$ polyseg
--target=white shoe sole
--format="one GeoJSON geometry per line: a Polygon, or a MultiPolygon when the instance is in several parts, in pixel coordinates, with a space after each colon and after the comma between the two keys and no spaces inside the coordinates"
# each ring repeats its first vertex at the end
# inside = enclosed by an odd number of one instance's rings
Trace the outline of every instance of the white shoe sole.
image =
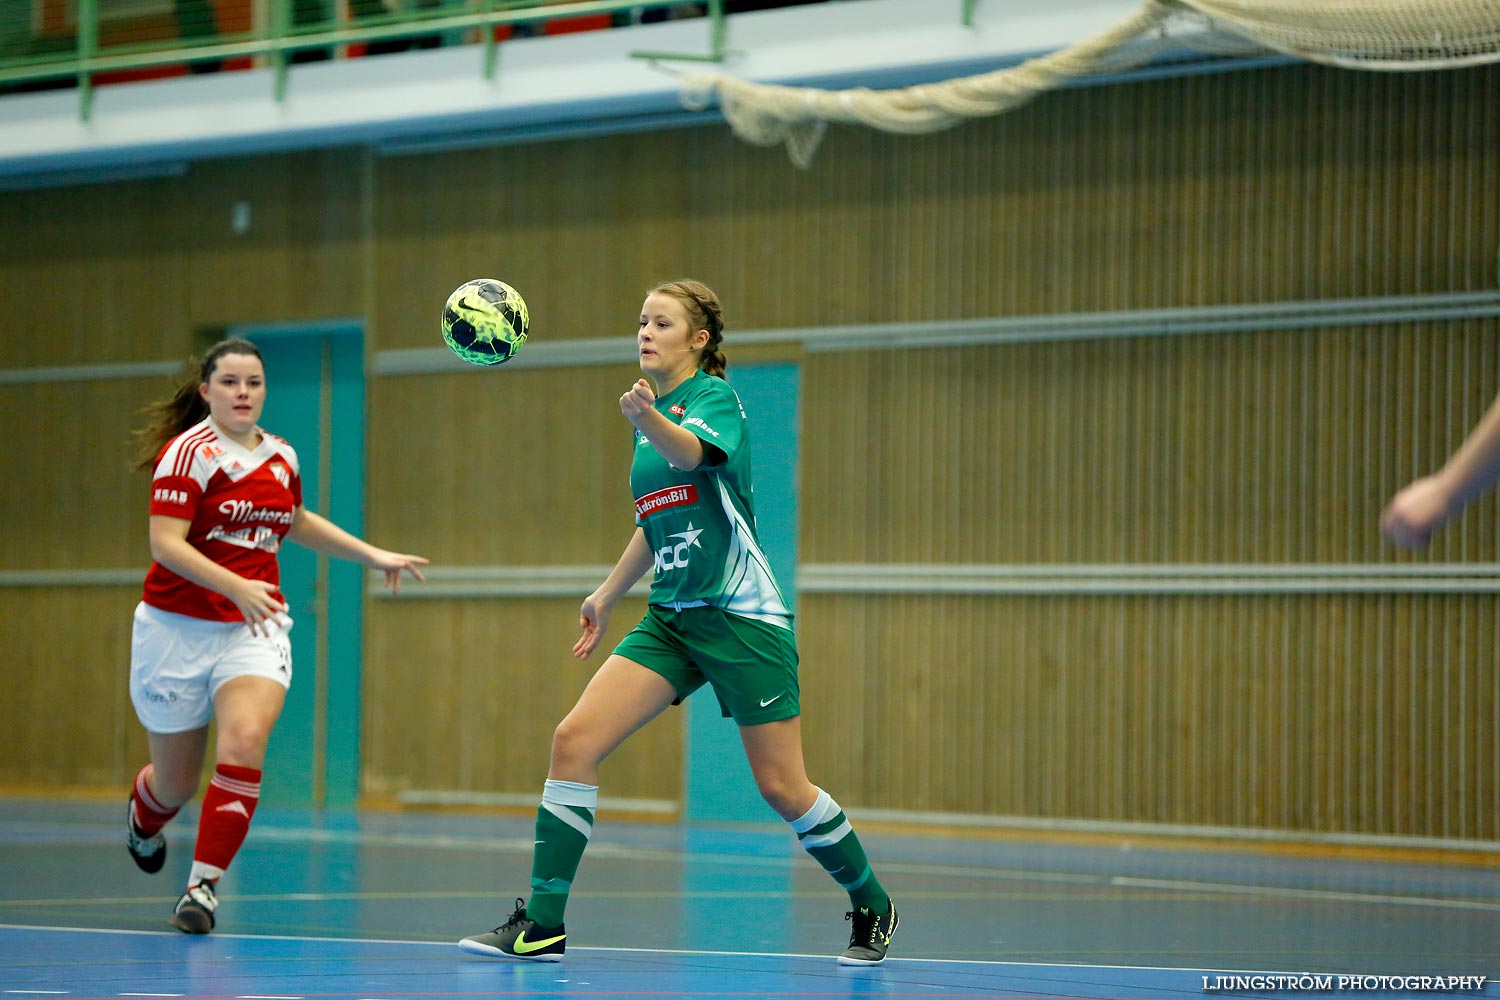
{"type": "Polygon", "coordinates": [[[466,938],[459,941],[458,946],[463,952],[489,957],[520,961],[539,962],[559,962],[564,958],[563,954],[550,954],[530,956],[525,956],[508,953],[496,947],[471,939],[466,938]]]}

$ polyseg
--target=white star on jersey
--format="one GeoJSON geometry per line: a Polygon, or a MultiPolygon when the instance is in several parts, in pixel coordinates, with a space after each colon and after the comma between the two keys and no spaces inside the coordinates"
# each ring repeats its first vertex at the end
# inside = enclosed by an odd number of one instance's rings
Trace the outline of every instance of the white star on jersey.
{"type": "Polygon", "coordinates": [[[699,536],[703,533],[704,529],[694,529],[690,521],[686,530],[682,532],[674,533],[666,536],[670,538],[679,538],[683,539],[683,545],[697,547],[701,547],[698,542],[699,536]]]}

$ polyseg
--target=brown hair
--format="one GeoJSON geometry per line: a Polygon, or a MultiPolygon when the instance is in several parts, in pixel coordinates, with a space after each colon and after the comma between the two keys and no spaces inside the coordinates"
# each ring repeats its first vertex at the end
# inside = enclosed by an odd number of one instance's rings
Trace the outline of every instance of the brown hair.
{"type": "Polygon", "coordinates": [[[711,375],[724,377],[727,361],[720,348],[723,340],[723,311],[717,295],[707,286],[701,282],[689,279],[683,279],[660,283],[647,294],[660,293],[672,296],[685,306],[693,332],[702,329],[709,331],[709,339],[703,350],[699,363],[700,369],[711,375]]]}
{"type": "Polygon", "coordinates": [[[189,359],[187,372],[171,397],[149,404],[140,411],[150,419],[147,426],[134,432],[136,443],[136,469],[151,470],[161,450],[170,440],[202,420],[209,412],[197,388],[211,379],[220,358],[230,354],[251,356],[264,363],[261,353],[253,342],[239,338],[228,338],[213,345],[200,360],[189,359]]]}

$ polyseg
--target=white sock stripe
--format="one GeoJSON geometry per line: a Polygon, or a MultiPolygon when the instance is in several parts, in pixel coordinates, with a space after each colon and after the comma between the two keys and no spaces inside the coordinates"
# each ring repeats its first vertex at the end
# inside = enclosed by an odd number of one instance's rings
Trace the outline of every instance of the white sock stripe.
{"type": "Polygon", "coordinates": [[[260,782],[252,783],[246,782],[216,774],[210,781],[210,785],[235,794],[251,798],[259,798],[261,787],[260,782]]]}
{"type": "Polygon", "coordinates": [[[558,805],[571,806],[596,810],[598,799],[598,786],[566,781],[547,779],[544,784],[544,789],[542,799],[543,803],[553,803],[558,805]]]}
{"type": "Polygon", "coordinates": [[[593,825],[566,806],[543,800],[541,807],[581,834],[586,840],[590,838],[593,825]]]}
{"type": "Polygon", "coordinates": [[[174,811],[161,805],[150,792],[145,779],[144,769],[137,777],[136,784],[136,792],[141,801],[151,810],[159,814],[165,815],[174,811]]]}
{"type": "Polygon", "coordinates": [[[842,840],[852,832],[852,828],[849,822],[845,821],[828,833],[820,836],[802,838],[800,842],[804,849],[832,846],[842,840]]]}
{"type": "Polygon", "coordinates": [[[820,823],[825,822],[838,814],[839,808],[837,804],[827,792],[819,788],[817,798],[812,806],[805,814],[789,823],[793,830],[800,835],[812,829],[820,823]]]}

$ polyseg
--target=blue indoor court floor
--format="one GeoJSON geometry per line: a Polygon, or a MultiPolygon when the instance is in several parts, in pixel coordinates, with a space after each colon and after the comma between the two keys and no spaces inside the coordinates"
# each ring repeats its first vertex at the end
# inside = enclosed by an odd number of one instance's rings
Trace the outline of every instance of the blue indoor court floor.
{"type": "Polygon", "coordinates": [[[921,834],[862,824],[862,837],[903,918],[888,962],[876,968],[840,968],[833,959],[848,941],[847,899],[780,825],[707,827],[621,821],[602,811],[568,911],[569,949],[562,963],[515,963],[470,956],[456,949],[457,938],[501,923],[528,882],[532,832],[528,817],[428,812],[301,814],[264,809],[221,888],[218,930],[204,939],[183,936],[165,923],[190,861],[194,817],[187,810],[170,828],[167,870],[154,877],[137,872],[124,850],[121,826],[125,803],[0,798],[0,997],[362,998],[366,1000],[477,997],[1097,998],[1294,997],[1318,979],[1282,980],[1258,974],[1333,976],[1319,996],[1500,996],[1500,857],[1478,852],[1429,863],[1154,842],[1131,845],[973,833],[921,834]],[[1422,980],[1363,978],[1339,989],[1337,977],[1489,977],[1470,989],[1421,990],[1422,980]]]}

